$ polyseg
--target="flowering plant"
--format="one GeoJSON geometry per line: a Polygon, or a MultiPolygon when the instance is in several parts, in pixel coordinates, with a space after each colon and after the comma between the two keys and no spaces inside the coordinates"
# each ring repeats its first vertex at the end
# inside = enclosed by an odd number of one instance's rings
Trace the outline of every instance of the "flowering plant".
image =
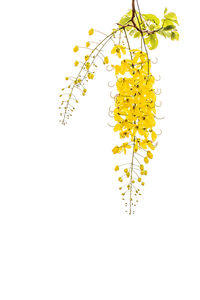
{"type": "MultiPolygon", "coordinates": [[[[141,189],[145,184],[143,179],[147,174],[146,166],[153,157],[153,151],[157,145],[157,134],[155,128],[157,116],[156,115],[156,107],[159,106],[156,101],[159,92],[155,88],[155,78],[152,74],[152,62],[149,56],[149,51],[156,49],[158,45],[158,39],[160,35],[173,41],[179,39],[179,34],[177,29],[178,21],[175,13],[164,10],[164,16],[161,20],[153,14],[142,14],[137,0],[132,0],[132,8],[122,17],[117,26],[111,33],[107,35],[99,42],[87,41],[85,47],[75,46],[73,51],[78,52],[80,48],[86,48],[90,51],[84,58],[83,62],[76,60],[74,65],[80,68],[77,76],[64,78],[70,83],[66,87],[62,89],[60,108],[61,123],[65,125],[75,109],[75,105],[79,101],[76,95],[76,91],[85,96],[87,91],[86,86],[88,81],[94,79],[97,66],[96,62],[98,58],[107,66],[107,70],[113,70],[116,78],[115,86],[117,91],[113,99],[113,108],[109,110],[109,114],[114,118],[115,123],[114,128],[114,132],[118,132],[120,138],[124,141],[112,148],[113,154],[119,154],[130,155],[130,160],[128,163],[118,164],[115,168],[115,172],[121,172],[118,178],[120,185],[119,189],[125,202],[126,210],[128,214],[133,214],[141,193],[141,189]],[[110,57],[102,52],[109,42],[114,44],[110,53],[121,61],[116,64],[110,64],[110,57]],[[139,39],[140,45],[136,47],[136,39],[139,39]]],[[[90,36],[94,35],[97,31],[92,28],[88,32],[90,36]]]]}

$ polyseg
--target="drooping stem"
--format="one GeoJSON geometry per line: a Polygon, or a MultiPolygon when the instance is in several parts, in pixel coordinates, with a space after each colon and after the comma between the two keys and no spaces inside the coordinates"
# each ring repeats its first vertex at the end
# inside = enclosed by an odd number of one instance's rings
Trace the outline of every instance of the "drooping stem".
{"type": "Polygon", "coordinates": [[[131,20],[134,25],[134,19],[136,11],[135,8],[135,0],[132,0],[132,19],[131,20]]]}
{"type": "MultiPolygon", "coordinates": [[[[132,204],[133,200],[132,196],[133,192],[133,167],[134,163],[135,149],[135,144],[136,138],[134,135],[133,148],[131,161],[130,168],[130,189],[129,206],[129,215],[133,214],[132,213],[132,204]]],[[[133,59],[133,55],[131,51],[131,49],[128,37],[125,29],[124,28],[124,32],[128,47],[131,59],[132,61],[133,59]]],[[[135,125],[135,120],[134,123],[135,125]]],[[[134,3],[134,0],[133,1],[134,3]]]]}
{"type": "MultiPolygon", "coordinates": [[[[89,56],[89,58],[91,58],[93,54],[96,50],[98,51],[97,54],[94,59],[93,59],[90,67],[86,74],[83,77],[83,81],[86,77],[86,76],[88,73],[96,58],[99,54],[100,52],[107,43],[112,37],[115,33],[116,32],[120,30],[120,28],[119,28],[114,32],[113,32],[107,36],[101,41],[98,44],[91,52],[89,56]],[[100,46],[103,45],[99,51],[98,47],[100,46]]],[[[62,124],[65,125],[65,121],[69,104],[70,99],[73,94],[73,92],[76,86],[75,82],[77,81],[81,73],[84,70],[86,63],[85,61],[81,68],[74,82],[74,83],[71,88],[71,91],[68,98],[66,105],[64,109],[64,114],[62,120],[62,124]]]]}

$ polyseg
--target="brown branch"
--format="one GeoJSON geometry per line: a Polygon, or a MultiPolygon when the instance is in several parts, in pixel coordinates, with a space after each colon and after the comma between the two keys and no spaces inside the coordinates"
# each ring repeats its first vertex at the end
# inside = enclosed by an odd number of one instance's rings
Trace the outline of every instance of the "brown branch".
{"type": "Polygon", "coordinates": [[[136,11],[135,8],[135,0],[132,0],[132,19],[131,20],[133,23],[134,25],[134,19],[136,11]]]}
{"type": "Polygon", "coordinates": [[[148,35],[153,34],[161,30],[163,27],[160,28],[156,30],[151,31],[147,30],[142,30],[136,26],[138,25],[135,24],[135,22],[132,24],[122,25],[119,23],[117,23],[117,25],[122,27],[119,29],[123,29],[127,27],[132,27],[139,31],[141,34],[147,33],[148,35]]]}
{"type": "Polygon", "coordinates": [[[137,26],[134,20],[136,13],[135,4],[135,0],[132,0],[132,16],[130,21],[129,22],[131,21],[132,22],[132,26],[131,24],[122,25],[118,23],[116,24],[122,27],[121,29],[124,29],[126,27],[133,27],[143,35],[145,33],[149,34],[147,35],[153,34],[161,30],[163,27],[160,28],[156,30],[151,31],[147,30],[143,30],[137,26]]]}

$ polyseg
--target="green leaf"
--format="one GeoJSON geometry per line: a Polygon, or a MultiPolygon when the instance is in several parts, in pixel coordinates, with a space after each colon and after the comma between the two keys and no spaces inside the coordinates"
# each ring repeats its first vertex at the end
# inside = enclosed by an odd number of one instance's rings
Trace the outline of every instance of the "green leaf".
{"type": "Polygon", "coordinates": [[[167,14],[165,14],[165,18],[170,20],[176,23],[177,25],[178,23],[178,22],[176,14],[172,12],[171,12],[167,14]]]}
{"type": "Polygon", "coordinates": [[[176,26],[174,25],[169,25],[165,27],[164,26],[163,30],[168,31],[169,31],[176,28],[176,26]]]}
{"type": "Polygon", "coordinates": [[[157,33],[165,37],[166,38],[171,38],[171,33],[168,31],[161,30],[157,33]]]}
{"type": "Polygon", "coordinates": [[[171,32],[171,40],[175,40],[176,39],[176,35],[175,32],[171,32]]]}
{"type": "MultiPolygon", "coordinates": [[[[136,29],[132,29],[132,27],[130,31],[129,30],[129,35],[132,36],[133,36],[136,31],[136,29]]],[[[127,27],[126,30],[128,29],[127,27]]]]}
{"type": "Polygon", "coordinates": [[[137,38],[141,36],[141,34],[138,30],[134,35],[134,38],[137,38]]]}
{"type": "Polygon", "coordinates": [[[148,45],[150,41],[150,37],[149,36],[145,38],[144,37],[144,41],[147,46],[148,46],[148,45]]]}
{"type": "Polygon", "coordinates": [[[164,12],[164,16],[166,14],[168,9],[166,8],[165,8],[164,12]]]}
{"type": "Polygon", "coordinates": [[[129,10],[127,14],[131,19],[132,16],[132,10],[129,10]]]}
{"type": "Polygon", "coordinates": [[[131,20],[129,16],[128,18],[127,14],[126,16],[124,16],[120,19],[119,23],[122,25],[124,25],[130,21],[131,20]]]}
{"type": "Polygon", "coordinates": [[[124,25],[130,21],[131,21],[132,11],[130,11],[132,10],[128,11],[128,13],[123,16],[120,20],[119,23],[122,25],[124,25]]]}
{"type": "Polygon", "coordinates": [[[161,26],[165,27],[171,25],[175,26],[174,23],[174,21],[167,19],[162,19],[162,23],[163,25],[161,26]]]}
{"type": "Polygon", "coordinates": [[[180,36],[178,32],[174,32],[176,33],[176,40],[178,41],[180,36]]]}
{"type": "MultiPolygon", "coordinates": [[[[149,27],[149,31],[151,31],[155,30],[155,24],[151,24],[149,27]]],[[[157,25],[156,27],[158,27],[157,25]]]]}
{"type": "Polygon", "coordinates": [[[171,40],[179,40],[179,33],[177,31],[173,31],[172,33],[171,31],[171,40]]]}
{"type": "Polygon", "coordinates": [[[157,48],[158,44],[158,39],[156,34],[151,34],[149,37],[149,45],[148,46],[150,50],[153,50],[157,48]]]}
{"type": "Polygon", "coordinates": [[[147,21],[150,21],[156,24],[157,25],[161,24],[160,23],[159,17],[158,19],[155,15],[151,14],[142,14],[143,18],[147,21]]]}

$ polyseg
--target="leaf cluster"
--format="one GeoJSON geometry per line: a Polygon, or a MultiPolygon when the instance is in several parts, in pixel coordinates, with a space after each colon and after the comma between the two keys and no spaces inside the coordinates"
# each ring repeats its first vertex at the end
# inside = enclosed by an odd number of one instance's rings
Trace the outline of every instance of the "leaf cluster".
{"type": "MultiPolygon", "coordinates": [[[[175,40],[179,40],[179,34],[177,29],[177,25],[179,25],[177,17],[174,12],[168,12],[167,7],[164,11],[164,16],[161,20],[153,14],[140,14],[136,11],[134,19],[135,27],[131,26],[124,27],[129,35],[135,38],[140,38],[143,34],[144,41],[147,46],[150,50],[156,49],[158,45],[158,35],[160,35],[170,39],[173,41],[175,40]],[[136,29],[139,28],[140,30],[136,29]]],[[[119,24],[123,26],[126,25],[133,25],[132,21],[132,10],[130,10],[120,19],[119,24]]]]}

